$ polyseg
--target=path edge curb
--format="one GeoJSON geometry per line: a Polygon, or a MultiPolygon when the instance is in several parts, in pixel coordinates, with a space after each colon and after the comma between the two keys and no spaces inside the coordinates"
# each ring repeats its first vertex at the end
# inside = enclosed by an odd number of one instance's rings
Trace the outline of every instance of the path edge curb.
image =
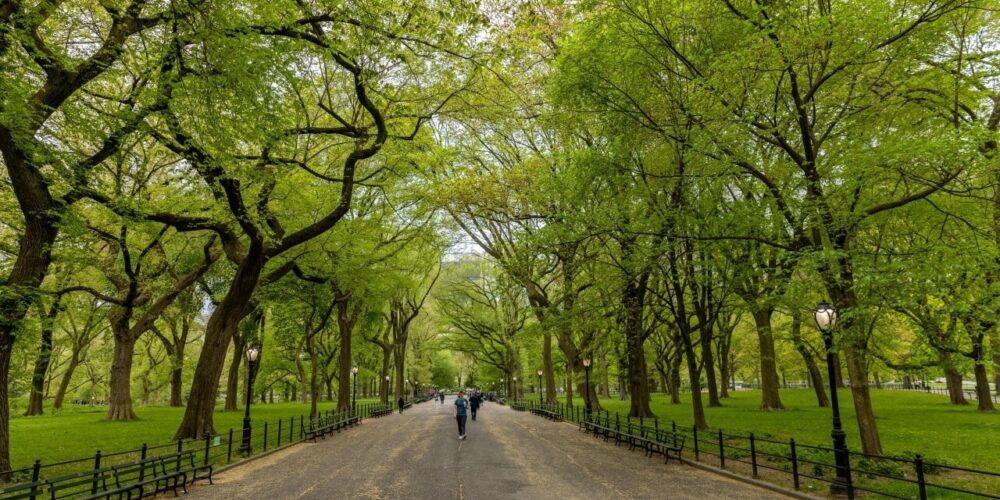
{"type": "Polygon", "coordinates": [[[725,477],[779,493],[802,500],[814,500],[824,497],[819,497],[806,494],[800,491],[792,490],[783,487],[769,482],[748,477],[702,463],[690,460],[682,457],[679,461],[686,465],[709,472],[725,477]]]}
{"type": "Polygon", "coordinates": [[[307,443],[308,440],[305,439],[289,443],[252,456],[217,468],[213,470],[213,473],[220,473],[231,469],[251,463],[259,459],[298,445],[307,443]]]}
{"type": "MultiPolygon", "coordinates": [[[[775,484],[741,475],[722,469],[681,457],[679,461],[686,465],[738,481],[759,487],[794,498],[802,500],[815,500],[823,498],[806,494],[795,490],[791,490],[775,484]]],[[[570,421],[562,420],[560,423],[578,427],[576,423],[570,421]]]]}

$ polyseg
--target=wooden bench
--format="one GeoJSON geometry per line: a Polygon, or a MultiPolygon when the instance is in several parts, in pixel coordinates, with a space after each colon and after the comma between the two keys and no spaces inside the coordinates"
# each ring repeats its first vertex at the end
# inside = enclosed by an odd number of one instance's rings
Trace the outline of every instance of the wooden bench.
{"type": "Polygon", "coordinates": [[[45,480],[26,483],[19,483],[2,488],[0,488],[0,497],[6,500],[20,500],[34,498],[38,497],[47,485],[45,480]]]}
{"type": "Polygon", "coordinates": [[[311,420],[309,429],[305,433],[307,438],[315,441],[316,437],[321,437],[325,439],[325,435],[334,431],[339,431],[345,428],[350,427],[360,422],[359,417],[343,413],[339,414],[334,414],[324,419],[311,420]]]}
{"type": "Polygon", "coordinates": [[[603,436],[605,441],[613,438],[616,444],[627,443],[631,449],[641,446],[648,457],[657,452],[664,455],[665,463],[669,461],[671,452],[679,459],[684,446],[686,437],[673,431],[654,429],[626,422],[624,430],[619,421],[611,422],[610,418],[604,418],[596,417],[581,423],[581,427],[585,432],[592,433],[597,437],[603,436]]]}
{"type": "Polygon", "coordinates": [[[107,467],[73,473],[46,480],[46,488],[50,499],[55,500],[80,497],[82,495],[93,495],[99,493],[104,494],[116,488],[108,487],[114,480],[114,473],[113,468],[107,467]]]}
{"type": "Polygon", "coordinates": [[[139,498],[147,494],[153,494],[168,490],[172,490],[175,496],[178,496],[177,487],[184,487],[184,474],[180,472],[168,472],[164,466],[162,457],[157,456],[145,459],[137,462],[113,466],[115,487],[103,493],[97,493],[87,498],[93,499],[102,498],[109,498],[125,494],[131,499],[134,491],[139,498]]]}
{"type": "Polygon", "coordinates": [[[164,474],[179,474],[183,477],[181,483],[185,493],[187,493],[186,484],[189,483],[193,484],[196,480],[203,479],[208,479],[210,484],[214,484],[212,478],[213,466],[210,464],[196,464],[195,452],[191,450],[186,450],[157,457],[161,462],[164,474]]]}
{"type": "Polygon", "coordinates": [[[537,415],[545,417],[551,420],[557,421],[563,419],[560,413],[549,409],[536,407],[535,408],[531,408],[531,412],[537,415]]]}
{"type": "Polygon", "coordinates": [[[370,417],[380,417],[392,414],[393,410],[392,406],[386,405],[386,406],[374,408],[370,411],[370,417]]]}

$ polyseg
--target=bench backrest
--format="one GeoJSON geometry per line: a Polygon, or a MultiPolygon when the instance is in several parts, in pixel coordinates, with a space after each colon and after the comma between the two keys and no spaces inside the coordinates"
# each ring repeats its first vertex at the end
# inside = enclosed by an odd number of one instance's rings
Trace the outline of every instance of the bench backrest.
{"type": "Polygon", "coordinates": [[[35,481],[37,482],[20,483],[2,488],[0,488],[0,497],[6,500],[18,500],[30,498],[34,496],[38,498],[47,484],[46,481],[35,481]]]}
{"type": "Polygon", "coordinates": [[[64,499],[108,490],[109,481],[113,481],[113,469],[109,467],[87,471],[83,471],[47,480],[51,500],[64,499]]]}
{"type": "Polygon", "coordinates": [[[153,457],[136,462],[113,467],[116,486],[120,488],[164,475],[161,461],[159,457],[153,457]]]}
{"type": "Polygon", "coordinates": [[[195,452],[190,450],[173,453],[156,457],[160,462],[164,473],[175,473],[191,469],[196,467],[195,460],[195,452]]]}

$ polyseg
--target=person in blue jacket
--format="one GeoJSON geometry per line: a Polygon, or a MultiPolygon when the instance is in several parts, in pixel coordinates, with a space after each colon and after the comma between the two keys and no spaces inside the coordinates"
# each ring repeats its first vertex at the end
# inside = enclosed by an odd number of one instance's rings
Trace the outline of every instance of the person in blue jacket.
{"type": "Polygon", "coordinates": [[[465,429],[466,425],[468,402],[465,398],[465,392],[460,390],[455,402],[455,414],[458,425],[459,437],[460,441],[466,439],[465,429]]]}

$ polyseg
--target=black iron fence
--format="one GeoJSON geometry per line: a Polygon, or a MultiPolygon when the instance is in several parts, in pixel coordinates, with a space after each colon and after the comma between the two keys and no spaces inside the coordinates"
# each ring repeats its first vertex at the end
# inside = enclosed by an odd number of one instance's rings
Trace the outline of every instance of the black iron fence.
{"type": "MultiPolygon", "coordinates": [[[[721,429],[699,430],[695,427],[654,419],[635,418],[615,412],[601,411],[590,415],[590,422],[599,421],[620,435],[628,435],[651,439],[670,433],[685,436],[686,445],[681,453],[683,458],[804,492],[826,493],[836,477],[834,450],[830,447],[799,443],[794,439],[780,440],[761,434],[726,431],[721,429]]],[[[930,461],[918,454],[908,457],[874,456],[850,451],[848,496],[876,496],[905,499],[952,498],[1000,498],[1000,472],[985,471],[930,461]]],[[[557,412],[562,419],[583,425],[587,417],[582,406],[553,403],[541,405],[538,401],[511,401],[511,408],[522,411],[544,410],[557,412]]]]}
{"type": "MultiPolygon", "coordinates": [[[[242,428],[230,428],[225,432],[194,439],[182,439],[154,445],[144,443],[138,448],[112,452],[95,451],[91,456],[55,462],[45,462],[37,460],[30,466],[1,473],[6,482],[0,482],[0,498],[27,498],[32,500],[48,497],[42,493],[46,481],[74,474],[100,470],[115,466],[139,462],[151,457],[184,452],[193,452],[198,463],[202,465],[223,466],[287,445],[317,438],[318,430],[330,428],[332,424],[337,423],[336,431],[341,429],[339,423],[346,422],[355,415],[360,421],[380,414],[389,405],[370,402],[357,405],[356,413],[331,411],[321,412],[314,418],[303,415],[268,421],[254,421],[251,426],[250,451],[241,450],[242,440],[242,428]],[[26,484],[39,484],[38,489],[25,491],[22,487],[26,484]]],[[[407,400],[406,409],[427,399],[407,400]]],[[[79,494],[91,494],[92,487],[84,485],[79,494]]]]}
{"type": "MultiPolygon", "coordinates": [[[[928,385],[918,384],[883,383],[877,384],[873,382],[869,382],[868,387],[872,390],[887,390],[900,391],[919,392],[944,396],[950,396],[948,389],[932,387],[928,385]]],[[[741,390],[759,390],[761,385],[753,383],[745,384],[747,383],[728,388],[731,390],[737,391],[741,390]]],[[[967,400],[978,400],[978,393],[973,389],[963,388],[961,392],[967,400]]],[[[788,383],[782,385],[782,389],[803,389],[812,387],[804,383],[788,383]]],[[[990,394],[990,398],[995,405],[1000,405],[1000,396],[994,392],[990,394]]]]}

